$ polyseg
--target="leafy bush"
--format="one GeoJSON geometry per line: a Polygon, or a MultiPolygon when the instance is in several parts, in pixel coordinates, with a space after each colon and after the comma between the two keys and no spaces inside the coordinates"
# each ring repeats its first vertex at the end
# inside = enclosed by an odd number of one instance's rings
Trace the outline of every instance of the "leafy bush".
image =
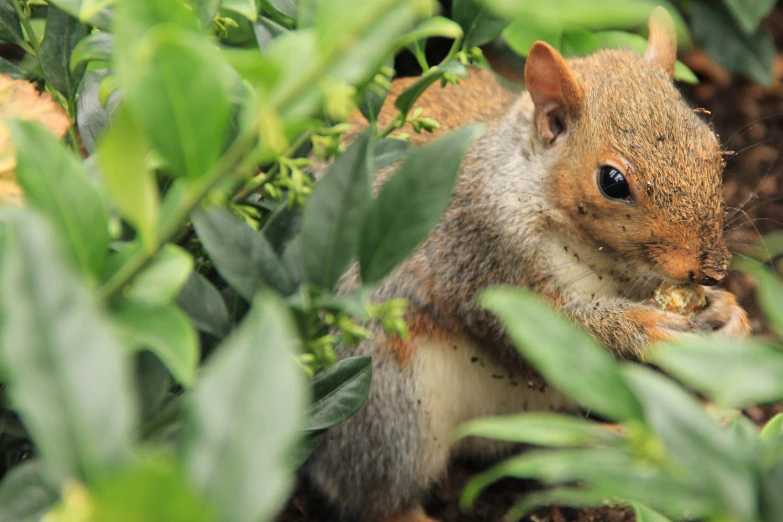
{"type": "MultiPolygon", "coordinates": [[[[534,507],[547,504],[582,506],[627,505],[634,508],[638,520],[659,522],[684,519],[771,522],[783,519],[783,506],[779,493],[783,485],[783,413],[772,418],[761,430],[734,408],[783,400],[783,351],[780,344],[753,339],[740,342],[726,339],[700,338],[659,347],[653,363],[715,402],[707,409],[676,381],[642,365],[617,362],[588,336],[545,307],[536,297],[518,290],[500,289],[484,293],[483,304],[503,320],[522,353],[543,376],[585,409],[620,424],[606,424],[587,419],[551,414],[526,414],[477,420],[464,425],[459,433],[530,444],[540,447],[493,467],[468,483],[462,501],[466,510],[485,487],[502,477],[533,478],[553,488],[529,495],[512,508],[508,518],[515,520],[534,507]]],[[[783,332],[779,302],[783,293],[782,281],[762,265],[747,263],[743,265],[759,279],[760,301],[778,332],[783,332]]]]}
{"type": "MultiPolygon", "coordinates": [[[[544,23],[524,34],[521,19],[541,20],[552,8],[544,2],[454,0],[451,19],[436,15],[432,0],[130,0],[0,0],[0,37],[24,57],[0,61],[5,117],[0,133],[0,191],[10,201],[23,200],[23,209],[8,203],[0,211],[0,374],[2,378],[0,520],[51,520],[269,521],[290,490],[293,474],[328,429],[357,411],[366,399],[372,372],[367,356],[335,361],[334,347],[384,330],[405,337],[404,302],[372,303],[372,288],[417,246],[445,208],[462,154],[482,128],[465,127],[415,149],[400,130],[407,122],[418,133],[439,128],[415,103],[423,91],[437,82],[458,82],[470,64],[486,65],[478,47],[502,34],[515,49],[544,23]],[[393,72],[393,56],[405,49],[413,53],[424,72],[395,102],[397,113],[386,128],[375,127],[393,72]],[[372,124],[345,149],[341,137],[352,128],[342,122],[356,106],[372,124]],[[337,294],[338,279],[356,261],[364,286],[349,295],[337,294]],[[402,166],[374,198],[369,182],[374,171],[402,161],[402,166]],[[434,65],[425,51],[430,36],[454,40],[444,59],[434,65]],[[316,184],[312,173],[330,165],[316,184]]],[[[562,50],[576,55],[604,45],[639,46],[640,35],[605,32],[606,28],[640,28],[654,4],[637,0],[568,9],[547,19],[562,50]]],[[[745,31],[761,17],[726,0],[745,31]]]]}

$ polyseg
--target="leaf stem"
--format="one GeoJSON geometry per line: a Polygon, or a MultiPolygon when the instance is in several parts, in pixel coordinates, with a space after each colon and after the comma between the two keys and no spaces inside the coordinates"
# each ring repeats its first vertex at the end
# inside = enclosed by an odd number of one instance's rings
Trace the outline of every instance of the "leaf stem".
{"type": "Polygon", "coordinates": [[[21,0],[13,0],[12,4],[24,28],[29,40],[29,46],[30,46],[40,65],[40,46],[37,40],[35,33],[29,20],[29,15],[25,14],[21,6],[21,0]]]}
{"type": "MultiPolygon", "coordinates": [[[[279,162],[277,162],[266,172],[261,172],[246,183],[244,187],[231,200],[236,203],[242,201],[255,192],[276,175],[279,169],[279,162]]],[[[288,148],[281,157],[289,157],[296,153],[312,135],[312,131],[306,131],[299,136],[288,148]]]]}
{"type": "Polygon", "coordinates": [[[183,195],[177,206],[160,225],[157,236],[150,248],[141,249],[129,259],[127,263],[108,280],[99,290],[100,295],[104,300],[112,299],[131,280],[137,275],[156,254],[159,249],[177,233],[195,208],[218,183],[228,176],[233,174],[235,169],[242,163],[246,155],[252,151],[255,146],[258,134],[257,125],[252,125],[245,129],[237,138],[207,174],[197,180],[183,195]]]}

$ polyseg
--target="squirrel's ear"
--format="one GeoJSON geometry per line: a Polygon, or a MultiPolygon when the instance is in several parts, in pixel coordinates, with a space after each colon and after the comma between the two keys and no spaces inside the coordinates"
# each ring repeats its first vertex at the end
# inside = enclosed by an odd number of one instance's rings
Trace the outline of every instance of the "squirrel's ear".
{"type": "Polygon", "coordinates": [[[545,42],[537,41],[532,45],[525,64],[525,85],[534,102],[537,124],[543,138],[552,144],[567,131],[568,117],[576,114],[580,111],[586,95],[580,79],[576,76],[560,53],[545,42]]]}
{"type": "Polygon", "coordinates": [[[673,78],[676,61],[676,52],[677,52],[675,27],[672,17],[665,8],[659,6],[654,9],[649,20],[649,38],[644,57],[650,62],[664,71],[673,78]]]}

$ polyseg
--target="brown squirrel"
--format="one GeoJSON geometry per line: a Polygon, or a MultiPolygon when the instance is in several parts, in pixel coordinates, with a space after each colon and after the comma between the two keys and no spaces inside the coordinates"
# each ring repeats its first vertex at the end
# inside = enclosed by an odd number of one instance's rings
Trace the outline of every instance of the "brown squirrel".
{"type": "MultiPolygon", "coordinates": [[[[730,255],[725,243],[721,172],[724,164],[717,136],[683,99],[671,81],[677,56],[672,18],[660,7],[650,19],[648,45],[643,57],[626,50],[602,50],[588,57],[567,60],[543,41],[533,44],[523,70],[527,92],[520,94],[503,88],[488,70],[475,70],[459,85],[427,90],[419,104],[443,125],[438,133],[472,122],[486,122],[488,131],[465,155],[449,208],[424,243],[379,286],[373,299],[407,298],[410,336],[406,342],[377,330],[373,338],[345,350],[342,356],[365,354],[373,356],[373,376],[369,400],[357,414],[328,432],[305,469],[310,482],[336,505],[341,519],[368,522],[429,520],[420,505],[425,495],[444,476],[451,458],[462,455],[496,457],[508,452],[508,445],[472,438],[452,445],[452,433],[462,423],[476,417],[532,411],[567,411],[573,404],[540,380],[515,350],[499,322],[475,303],[479,291],[498,284],[529,288],[552,302],[618,356],[645,361],[656,341],[707,332],[741,337],[750,332],[746,316],[731,293],[712,287],[725,277],[730,255]],[[707,307],[692,318],[658,309],[648,301],[658,283],[692,282],[707,286],[707,307]]],[[[395,81],[379,120],[382,127],[394,116],[393,98],[416,79],[395,81]]],[[[350,291],[360,283],[355,266],[343,278],[341,291],[350,291]]],[[[390,168],[378,174],[378,185],[394,170],[390,168]]],[[[414,143],[428,139],[414,134],[414,143]]]]}

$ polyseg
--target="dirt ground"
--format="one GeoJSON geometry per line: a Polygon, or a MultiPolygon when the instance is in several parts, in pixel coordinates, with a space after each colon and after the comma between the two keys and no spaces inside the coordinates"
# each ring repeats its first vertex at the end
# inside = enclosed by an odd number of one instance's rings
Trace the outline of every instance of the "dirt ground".
{"type": "MultiPolygon", "coordinates": [[[[751,244],[758,244],[759,234],[767,234],[783,229],[783,124],[783,54],[779,53],[775,67],[776,83],[765,89],[752,84],[715,65],[701,51],[694,51],[683,59],[699,76],[702,84],[695,86],[682,86],[683,95],[694,105],[710,111],[709,119],[720,136],[725,150],[735,151],[735,155],[727,157],[724,182],[726,202],[730,213],[738,209],[730,220],[727,232],[731,249],[739,255],[751,244]]],[[[456,464],[447,480],[435,489],[427,507],[430,515],[444,522],[498,522],[514,502],[536,487],[531,481],[504,480],[490,488],[477,500],[472,515],[460,513],[458,499],[463,486],[477,470],[463,464],[456,464]]],[[[583,509],[545,508],[526,518],[527,522],[631,522],[635,520],[633,514],[621,509],[583,509]]],[[[750,315],[755,335],[769,335],[769,330],[754,299],[754,285],[752,279],[740,272],[732,272],[723,285],[735,294],[750,315]]],[[[330,519],[328,511],[301,485],[277,522],[312,522],[330,519]]],[[[783,9],[779,9],[765,22],[775,35],[777,48],[783,51],[783,9]]],[[[752,420],[761,423],[783,409],[783,404],[750,408],[745,412],[752,420]]]]}

